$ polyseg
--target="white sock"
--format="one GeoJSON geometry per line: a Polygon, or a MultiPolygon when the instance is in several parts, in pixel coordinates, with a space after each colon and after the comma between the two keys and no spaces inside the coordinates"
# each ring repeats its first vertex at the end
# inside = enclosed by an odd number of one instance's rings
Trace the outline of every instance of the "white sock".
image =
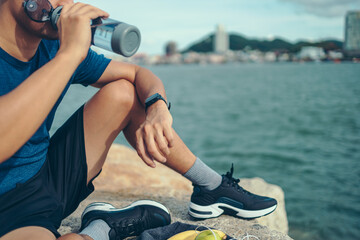
{"type": "Polygon", "coordinates": [[[87,235],[93,239],[94,240],[109,240],[109,235],[108,235],[111,228],[109,226],[106,222],[100,219],[99,219],[91,222],[87,227],[82,230],[79,234],[87,235]]]}

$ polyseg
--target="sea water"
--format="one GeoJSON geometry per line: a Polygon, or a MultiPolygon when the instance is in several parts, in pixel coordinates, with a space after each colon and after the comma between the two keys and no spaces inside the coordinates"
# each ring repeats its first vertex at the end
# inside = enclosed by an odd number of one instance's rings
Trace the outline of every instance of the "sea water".
{"type": "MultiPolygon", "coordinates": [[[[290,229],[288,234],[295,239],[359,239],[360,233],[360,65],[349,63],[344,64],[322,63],[276,63],[270,64],[187,65],[171,66],[154,66],[148,67],[162,79],[167,90],[167,95],[172,104],[171,112],[174,118],[174,127],[192,151],[204,161],[220,173],[224,173],[230,169],[231,163],[235,165],[235,176],[239,178],[260,177],[283,188],[290,229]]],[[[73,86],[61,105],[57,114],[52,132],[97,90],[90,87],[73,86]]],[[[115,142],[125,143],[124,137],[120,136],[115,142]]]]}

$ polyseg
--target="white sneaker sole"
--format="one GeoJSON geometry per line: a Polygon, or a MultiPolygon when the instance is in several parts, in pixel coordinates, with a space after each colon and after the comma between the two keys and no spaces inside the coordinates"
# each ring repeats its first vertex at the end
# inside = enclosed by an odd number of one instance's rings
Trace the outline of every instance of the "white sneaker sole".
{"type": "Polygon", "coordinates": [[[229,209],[234,211],[234,215],[241,218],[248,218],[248,219],[260,217],[268,214],[272,212],[276,209],[277,205],[264,209],[260,210],[246,210],[237,208],[227,204],[222,203],[218,203],[206,206],[203,206],[195,204],[191,202],[190,201],[189,209],[189,213],[192,217],[201,219],[214,218],[219,216],[224,213],[224,209],[221,208],[221,207],[229,209]]]}
{"type": "Polygon", "coordinates": [[[123,208],[116,208],[112,205],[108,203],[98,202],[92,203],[87,206],[82,214],[81,219],[85,216],[84,215],[91,211],[97,210],[110,211],[108,212],[115,211],[120,211],[124,210],[141,205],[148,205],[160,208],[169,214],[170,214],[168,209],[163,205],[157,202],[150,200],[140,200],[135,202],[134,202],[128,206],[127,206],[123,208]]]}

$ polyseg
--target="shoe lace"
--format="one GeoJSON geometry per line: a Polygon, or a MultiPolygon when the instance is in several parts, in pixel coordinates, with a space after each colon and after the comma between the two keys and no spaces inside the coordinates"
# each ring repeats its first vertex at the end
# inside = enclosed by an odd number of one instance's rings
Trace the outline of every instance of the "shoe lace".
{"type": "Polygon", "coordinates": [[[145,221],[144,222],[141,218],[139,219],[132,219],[128,221],[124,222],[115,223],[116,240],[121,240],[127,237],[140,234],[143,230],[144,229],[145,221]]]}
{"type": "Polygon", "coordinates": [[[240,191],[246,194],[250,194],[251,193],[241,187],[240,185],[239,187],[240,179],[235,179],[233,176],[234,166],[233,162],[231,166],[230,172],[227,172],[224,177],[225,180],[228,185],[233,187],[238,191],[240,191]]]}

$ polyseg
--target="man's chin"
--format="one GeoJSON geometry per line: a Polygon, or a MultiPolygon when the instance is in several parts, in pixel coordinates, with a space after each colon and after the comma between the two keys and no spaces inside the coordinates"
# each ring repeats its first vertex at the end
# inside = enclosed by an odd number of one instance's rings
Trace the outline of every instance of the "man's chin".
{"type": "Polygon", "coordinates": [[[46,23],[41,31],[41,38],[49,40],[58,40],[59,38],[58,32],[52,28],[53,27],[49,24],[51,23],[46,23]]]}

